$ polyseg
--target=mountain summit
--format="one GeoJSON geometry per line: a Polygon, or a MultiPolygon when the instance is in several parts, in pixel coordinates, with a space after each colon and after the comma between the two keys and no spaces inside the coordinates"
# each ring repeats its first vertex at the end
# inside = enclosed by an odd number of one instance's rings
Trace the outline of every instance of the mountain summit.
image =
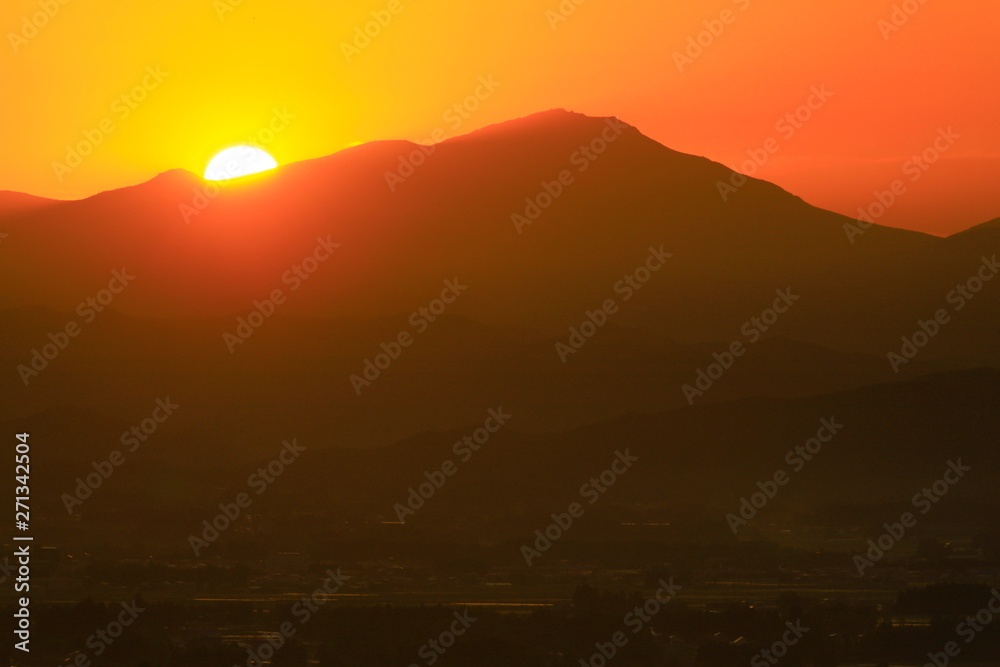
{"type": "MultiPolygon", "coordinates": [[[[563,332],[615,293],[616,283],[639,269],[653,250],[672,257],[616,316],[615,324],[688,342],[732,340],[744,322],[768,307],[778,289],[790,289],[802,299],[782,325],[782,333],[806,343],[882,356],[941,306],[951,288],[974,275],[993,247],[945,239],[874,225],[855,238],[844,230],[858,222],[814,207],[766,181],[736,179],[726,166],[666,148],[621,121],[555,110],[488,127],[429,147],[405,142],[376,142],[229,183],[207,183],[184,171],[167,172],[144,184],[52,206],[22,208],[2,221],[12,251],[0,269],[0,278],[13,285],[21,275],[60,275],[57,285],[41,279],[0,295],[0,307],[43,306],[69,312],[115,270],[125,266],[139,278],[114,304],[124,313],[162,317],[244,312],[283,284],[281,278],[323,242],[338,244],[337,256],[317,269],[284,308],[289,314],[366,319],[410,312],[432,297],[444,280],[457,278],[470,287],[454,312],[482,322],[563,332]],[[720,185],[742,183],[734,192],[720,185]]],[[[989,314],[1000,292],[987,290],[962,316],[963,323],[947,329],[948,346],[930,346],[926,356],[948,355],[974,362],[997,359],[993,341],[998,325],[989,314]]]]}

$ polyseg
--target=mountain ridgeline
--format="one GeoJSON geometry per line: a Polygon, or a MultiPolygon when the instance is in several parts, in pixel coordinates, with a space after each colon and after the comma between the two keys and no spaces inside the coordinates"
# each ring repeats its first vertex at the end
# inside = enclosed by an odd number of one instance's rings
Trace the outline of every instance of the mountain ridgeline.
{"type": "MultiPolygon", "coordinates": [[[[670,150],[619,121],[553,111],[490,127],[429,147],[399,141],[375,142],[230,183],[212,184],[184,171],[169,171],[145,183],[66,203],[0,193],[0,366],[1,418],[11,430],[27,423],[50,446],[38,454],[51,505],[91,461],[123,446],[123,436],[167,397],[181,407],[130,456],[160,482],[193,472],[222,485],[227,471],[273,455],[287,437],[307,444],[313,465],[296,468],[296,488],[382,516],[411,481],[413,466],[431,465],[439,450],[498,406],[513,415],[480,466],[451,491],[451,510],[507,512],[522,502],[546,503],[557,482],[535,490],[518,471],[542,465],[564,489],[620,447],[633,447],[643,460],[618,501],[660,507],[715,506],[727,490],[751,484],[824,417],[846,424],[827,466],[814,466],[802,502],[894,499],[958,455],[985,465],[995,457],[1000,281],[995,281],[1000,230],[995,220],[946,239],[868,224],[819,209],[765,181],[736,179],[725,165],[670,150]]],[[[181,502],[166,483],[138,484],[138,477],[106,498],[131,490],[150,508],[181,502]]],[[[969,482],[962,494],[994,495],[988,485],[969,482]]]]}

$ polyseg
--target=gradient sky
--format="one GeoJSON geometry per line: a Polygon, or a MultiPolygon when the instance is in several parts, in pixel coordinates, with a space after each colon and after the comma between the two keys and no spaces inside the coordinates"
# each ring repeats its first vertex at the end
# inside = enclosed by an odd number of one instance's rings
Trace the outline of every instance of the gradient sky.
{"type": "Polygon", "coordinates": [[[852,215],[898,178],[906,179],[907,191],[879,222],[945,235],[1000,215],[1000,87],[1000,66],[995,35],[1000,5],[992,0],[906,0],[919,10],[888,30],[897,0],[684,0],[583,0],[510,0],[501,4],[432,0],[326,2],[286,0],[178,0],[165,3],[82,0],[5,0],[0,15],[5,44],[0,49],[2,103],[0,188],[67,200],[142,181],[176,166],[200,173],[219,150],[285,125],[271,137],[264,133],[266,148],[281,164],[325,155],[360,142],[397,138],[424,140],[440,127],[450,136],[557,106],[594,115],[617,115],[671,148],[716,159],[734,168],[773,136],[780,148],[755,175],[774,182],[814,204],[852,215]],[[932,146],[940,128],[951,127],[961,137],[916,182],[902,170],[910,156],[932,146]],[[807,100],[814,85],[834,93],[791,137],[775,125],[807,100]],[[377,10],[399,9],[366,47],[345,56],[344,48],[377,10]],[[502,84],[460,124],[447,111],[475,91],[481,76],[502,84]],[[87,138],[106,135],[78,167],[57,176],[53,162],[66,162],[67,147],[87,138]],[[718,36],[702,34],[703,52],[679,69],[676,54],[720,15],[729,21],[718,36]],[[560,6],[577,7],[563,22],[553,19],[560,6]],[[24,28],[33,15],[42,28],[24,28]]]}

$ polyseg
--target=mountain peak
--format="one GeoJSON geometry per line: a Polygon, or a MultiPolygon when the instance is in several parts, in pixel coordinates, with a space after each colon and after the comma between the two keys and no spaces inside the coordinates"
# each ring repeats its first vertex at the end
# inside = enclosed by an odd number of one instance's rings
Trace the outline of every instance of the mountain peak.
{"type": "Polygon", "coordinates": [[[625,123],[614,117],[597,117],[560,108],[530,114],[526,116],[490,125],[447,141],[451,142],[504,139],[529,134],[576,134],[591,128],[599,132],[599,128],[608,122],[619,123],[630,130],[636,131],[634,127],[625,123]]]}

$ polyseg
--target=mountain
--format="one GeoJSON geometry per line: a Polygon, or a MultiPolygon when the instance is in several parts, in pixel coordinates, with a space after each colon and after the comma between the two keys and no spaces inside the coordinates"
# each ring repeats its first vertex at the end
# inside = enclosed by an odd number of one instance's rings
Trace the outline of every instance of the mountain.
{"type": "MultiPolygon", "coordinates": [[[[510,420],[472,455],[457,453],[453,445],[482,423],[487,411],[460,428],[430,431],[375,450],[323,447],[301,434],[296,443],[306,448],[253,506],[251,523],[241,526],[241,534],[257,524],[281,531],[272,517],[289,526],[313,526],[303,533],[319,539],[351,522],[351,531],[397,519],[396,506],[449,459],[457,469],[407,522],[418,527],[460,527],[463,533],[510,538],[529,535],[580,495],[580,485],[607,469],[620,451],[638,459],[591,509],[585,525],[611,527],[630,521],[685,522],[703,520],[730,537],[725,517],[781,470],[790,478],[753,522],[758,530],[775,522],[806,521],[828,506],[863,508],[840,517],[850,525],[873,531],[913,506],[912,497],[942,478],[953,462],[964,471],[927,513],[920,514],[921,529],[955,522],[982,527],[993,526],[1000,497],[991,473],[1000,462],[994,443],[1000,434],[1000,371],[982,370],[930,375],[913,380],[796,399],[748,399],[646,415],[628,414],[583,427],[543,434],[524,432],[519,413],[502,405],[510,420]],[[808,456],[800,452],[819,433],[828,440],[808,456]]],[[[133,454],[74,511],[83,523],[65,511],[62,500],[95,466],[95,453],[61,446],[39,448],[35,460],[40,474],[33,478],[47,530],[72,532],[77,545],[100,544],[107,536],[153,524],[162,529],[141,539],[164,545],[180,545],[209,509],[246,489],[247,476],[273,458],[282,447],[278,440],[256,460],[205,460],[193,448],[214,446],[217,430],[189,430],[167,423],[164,432],[133,454]]],[[[35,442],[56,443],[50,436],[61,430],[49,417],[4,425],[9,432],[24,425],[32,430],[35,442]]],[[[125,429],[126,422],[104,424],[107,430],[125,429]]]]}
{"type": "MultiPolygon", "coordinates": [[[[814,207],[770,184],[752,179],[724,202],[718,188],[734,174],[721,164],[671,151],[619,122],[556,111],[492,127],[437,145],[431,155],[407,142],[381,142],[346,150],[331,157],[288,165],[267,176],[223,186],[219,192],[187,172],[170,172],[142,185],[106,193],[6,222],[12,249],[0,272],[8,280],[29,266],[60,279],[56,286],[40,280],[2,295],[1,306],[41,305],[68,311],[107,281],[113,268],[126,267],[142,278],[114,304],[126,313],[159,316],[245,312],[282,283],[281,276],[326,237],[342,246],[287,306],[289,313],[367,319],[407,312],[430,300],[444,280],[457,276],[471,287],[454,311],[480,321],[564,331],[614,293],[616,282],[640,266],[653,246],[674,256],[616,319],[619,324],[694,342],[731,339],[744,321],[768,307],[775,289],[792,288],[803,300],[781,324],[782,334],[815,344],[881,355],[937,308],[955,282],[969,277],[992,246],[970,248],[947,240],[875,225],[850,243],[844,229],[849,219],[814,207]],[[536,221],[519,229],[512,221],[564,171],[572,181],[536,221]],[[601,140],[601,133],[616,138],[592,161],[580,147],[601,140]],[[409,158],[422,162],[404,182],[388,176],[409,158]]],[[[926,355],[993,362],[997,352],[986,342],[997,326],[989,314],[998,297],[993,289],[964,314],[969,342],[947,330],[950,343],[931,347],[926,355]]]]}
{"type": "MultiPolygon", "coordinates": [[[[946,299],[956,284],[968,280],[995,250],[992,236],[977,244],[874,225],[851,243],[843,227],[856,222],[812,206],[769,183],[751,179],[724,201],[718,189],[735,176],[730,169],[708,160],[671,151],[620,122],[554,111],[494,126],[425,149],[406,142],[380,142],[350,149],[329,157],[285,166],[268,175],[216,187],[185,172],[169,172],[147,183],[5,220],[9,250],[0,274],[6,285],[29,269],[54,280],[37,280],[0,294],[0,307],[43,306],[68,312],[109,280],[113,269],[125,267],[137,276],[135,284],[115,299],[114,307],[128,314],[163,317],[217,314],[244,315],[275,289],[291,289],[281,278],[316,249],[319,238],[340,246],[282,306],[283,314],[368,320],[410,312],[433,299],[445,280],[457,278],[469,288],[451,311],[477,321],[565,334],[608,298],[624,299],[614,286],[644,263],[653,248],[673,255],[614,317],[615,325],[687,342],[730,342],[740,336],[741,325],[771,306],[776,289],[789,289],[801,299],[770,333],[845,352],[884,356],[940,308],[951,308],[946,299]],[[517,222],[534,199],[548,204],[546,186],[563,192],[528,225],[517,222]],[[556,186],[561,173],[568,185],[556,186]]],[[[920,355],[958,366],[996,363],[1000,291],[989,287],[920,355]]]]}
{"type": "Polygon", "coordinates": [[[947,298],[957,281],[966,281],[993,252],[996,227],[990,223],[946,239],[874,225],[850,243],[843,227],[857,222],[816,208],[770,184],[751,179],[724,202],[718,184],[735,176],[720,164],[667,149],[618,121],[553,111],[491,127],[426,148],[407,142],[377,142],[228,184],[211,184],[184,170],[167,171],[147,183],[5,216],[0,309],[1,419],[71,410],[64,427],[88,417],[141,421],[155,398],[169,395],[183,404],[182,428],[214,431],[212,457],[258,456],[293,431],[325,446],[378,447],[432,430],[467,424],[493,403],[510,406],[528,432],[543,433],[582,427],[615,417],[756,397],[797,398],[998,362],[996,291],[989,283],[960,309],[947,298]],[[941,308],[949,309],[949,320],[911,360],[886,358],[941,308]],[[525,202],[549,190],[559,195],[528,225],[525,202]],[[381,370],[371,365],[403,335],[411,341],[381,370]],[[726,359],[735,342],[744,353],[726,359]],[[450,304],[434,300],[451,289],[450,304]]]}
{"type": "MultiPolygon", "coordinates": [[[[132,317],[108,310],[88,324],[42,369],[34,350],[54,352],[49,333],[62,331],[67,321],[83,318],[41,309],[16,309],[0,312],[0,367],[1,420],[46,414],[39,428],[45,439],[62,448],[79,448],[82,444],[64,434],[81,431],[103,434],[103,447],[89,453],[95,457],[115,448],[121,430],[100,426],[107,417],[138,424],[152,410],[155,399],[167,396],[182,406],[177,418],[178,427],[202,433],[162,455],[174,460],[263,456],[281,439],[295,435],[324,447],[368,448],[388,445],[409,436],[471,423],[491,406],[502,405],[518,415],[519,428],[535,433],[577,428],[632,412],[653,414],[690,404],[682,386],[697,383],[697,369],[712,361],[718,344],[683,343],[610,324],[564,364],[556,352],[557,337],[530,329],[488,325],[446,314],[421,334],[402,316],[370,321],[331,320],[277,315],[230,354],[222,333],[234,330],[234,323],[226,317],[171,320],[132,317]],[[363,383],[367,362],[382,354],[382,343],[395,340],[400,331],[410,331],[414,341],[377,377],[363,383]]],[[[746,396],[795,397],[852,388],[887,380],[885,362],[877,357],[839,352],[780,338],[762,339],[709,390],[690,401],[698,405],[723,402],[746,396]]],[[[938,368],[933,364],[920,363],[901,372],[903,380],[938,368]]]]}
{"type": "Polygon", "coordinates": [[[257,511],[322,525],[393,520],[393,506],[494,408],[512,419],[419,518],[431,526],[471,525],[473,516],[489,517],[482,530],[509,537],[544,519],[625,447],[642,460],[600,515],[610,525],[646,518],[705,517],[726,532],[722,518],[816,431],[821,419],[841,419],[845,427],[772,507],[775,519],[796,520],[831,503],[903,504],[959,456],[976,468],[955,494],[962,502],[999,501],[984,471],[993,468],[1000,384],[995,253],[1000,237],[995,221],[946,238],[871,225],[818,209],[769,183],[739,177],[723,165],[670,150],[616,120],[552,111],[484,129],[432,146],[380,141],[227,184],[209,183],[178,169],[138,185],[67,203],[0,196],[0,368],[0,421],[8,431],[32,433],[35,486],[48,527],[72,544],[101,546],[146,525],[159,528],[129,543],[139,550],[165,536],[174,545],[292,438],[308,450],[257,511]],[[124,460],[72,517],[63,506],[66,495],[118,451],[124,460]],[[152,418],[163,401],[176,406],[165,420],[152,418]],[[138,428],[148,436],[132,451],[128,435],[138,428]]]}

